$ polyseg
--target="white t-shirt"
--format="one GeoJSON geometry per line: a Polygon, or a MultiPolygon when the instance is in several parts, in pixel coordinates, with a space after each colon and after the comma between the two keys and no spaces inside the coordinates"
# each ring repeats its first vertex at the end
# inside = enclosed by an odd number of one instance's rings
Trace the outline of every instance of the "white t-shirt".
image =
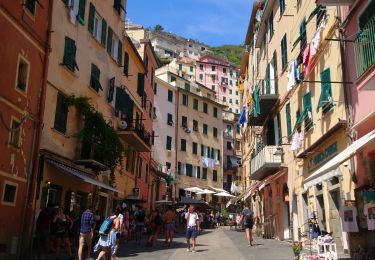
{"type": "Polygon", "coordinates": [[[366,216],[367,220],[368,231],[369,230],[375,230],[375,202],[370,202],[364,205],[364,215],[366,216]]]}
{"type": "Polygon", "coordinates": [[[343,232],[358,232],[357,217],[357,209],[353,206],[341,206],[339,212],[341,220],[343,232]]]}
{"type": "Polygon", "coordinates": [[[186,216],[189,214],[189,216],[187,220],[187,226],[190,227],[196,226],[196,222],[198,219],[199,218],[197,213],[195,212],[191,213],[186,213],[185,217],[186,216]]]}

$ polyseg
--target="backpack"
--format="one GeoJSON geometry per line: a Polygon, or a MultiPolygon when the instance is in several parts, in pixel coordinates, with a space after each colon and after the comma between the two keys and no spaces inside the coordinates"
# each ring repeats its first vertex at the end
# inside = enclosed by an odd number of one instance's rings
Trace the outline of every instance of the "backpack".
{"type": "Polygon", "coordinates": [[[105,219],[100,227],[99,232],[100,235],[108,235],[112,227],[113,223],[113,219],[109,217],[110,218],[105,219]]]}
{"type": "Polygon", "coordinates": [[[144,222],[145,218],[145,214],[143,210],[139,210],[135,215],[135,218],[137,222],[144,222]]]}
{"type": "Polygon", "coordinates": [[[248,224],[252,224],[253,222],[253,214],[251,210],[248,210],[245,216],[245,222],[248,224]]]}

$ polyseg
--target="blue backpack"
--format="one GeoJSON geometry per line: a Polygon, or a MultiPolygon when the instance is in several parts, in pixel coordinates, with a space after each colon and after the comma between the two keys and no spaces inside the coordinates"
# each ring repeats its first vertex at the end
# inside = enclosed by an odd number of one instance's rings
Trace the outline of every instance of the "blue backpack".
{"type": "Polygon", "coordinates": [[[105,219],[100,227],[99,232],[100,235],[108,235],[112,227],[113,223],[113,219],[111,217],[107,217],[109,218],[105,219]]]}

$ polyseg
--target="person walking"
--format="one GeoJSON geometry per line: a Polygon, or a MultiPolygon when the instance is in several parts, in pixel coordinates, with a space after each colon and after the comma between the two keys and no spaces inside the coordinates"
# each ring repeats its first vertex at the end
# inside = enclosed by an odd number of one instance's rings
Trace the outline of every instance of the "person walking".
{"type": "Polygon", "coordinates": [[[241,222],[241,217],[240,213],[237,213],[236,216],[236,220],[235,218],[236,224],[235,229],[240,228],[241,222]]]}
{"type": "Polygon", "coordinates": [[[143,230],[145,223],[145,213],[141,206],[137,205],[136,208],[134,215],[135,223],[135,239],[137,244],[139,244],[141,243],[143,230]]]}
{"type": "Polygon", "coordinates": [[[90,206],[88,206],[86,210],[82,213],[81,217],[80,228],[79,241],[78,256],[78,260],[83,260],[83,253],[84,247],[87,247],[87,258],[90,259],[91,255],[91,251],[92,239],[94,234],[95,222],[94,215],[92,211],[90,206]]]}
{"type": "Polygon", "coordinates": [[[168,206],[167,210],[163,216],[164,220],[165,238],[165,245],[171,246],[173,240],[174,228],[175,221],[176,217],[175,211],[173,210],[171,206],[168,206]]]}
{"type": "Polygon", "coordinates": [[[38,256],[41,260],[42,259],[47,256],[48,252],[48,245],[47,245],[50,229],[50,222],[51,222],[50,218],[50,214],[47,208],[43,208],[39,214],[37,219],[36,226],[36,233],[38,241],[38,256]]]}
{"type": "Polygon", "coordinates": [[[245,228],[247,241],[248,241],[248,246],[252,246],[252,230],[254,222],[254,215],[252,209],[251,210],[248,203],[246,203],[245,202],[244,207],[241,213],[241,220],[245,228]]]}
{"type": "Polygon", "coordinates": [[[188,247],[186,251],[195,253],[196,239],[198,235],[199,227],[199,217],[195,210],[194,206],[190,206],[187,213],[185,214],[185,218],[187,222],[187,229],[186,233],[187,243],[188,247]],[[191,240],[191,245],[190,243],[191,240]],[[192,244],[192,249],[191,247],[192,244]]]}
{"type": "Polygon", "coordinates": [[[118,235],[120,228],[120,220],[118,219],[117,212],[108,217],[106,220],[104,220],[99,232],[100,236],[98,241],[94,248],[94,252],[100,251],[97,258],[98,260],[103,258],[106,254],[110,250],[111,260],[115,260],[118,249],[119,240],[118,239],[118,235]]]}
{"type": "Polygon", "coordinates": [[[65,245],[69,259],[73,259],[71,249],[71,245],[69,239],[69,229],[71,229],[73,223],[69,216],[65,215],[61,207],[60,206],[57,210],[57,214],[55,216],[53,220],[53,222],[56,226],[56,259],[59,259],[61,246],[62,242],[65,245]]]}
{"type": "Polygon", "coordinates": [[[158,210],[154,210],[151,214],[149,222],[150,226],[150,236],[148,241],[148,245],[151,246],[155,246],[155,245],[157,238],[161,231],[163,226],[163,221],[158,210]]]}

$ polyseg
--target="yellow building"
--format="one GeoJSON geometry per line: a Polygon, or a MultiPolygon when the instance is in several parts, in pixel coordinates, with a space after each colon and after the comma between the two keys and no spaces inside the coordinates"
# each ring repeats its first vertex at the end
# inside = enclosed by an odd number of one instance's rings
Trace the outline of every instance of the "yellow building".
{"type": "Polygon", "coordinates": [[[337,19],[341,14],[340,9],[333,7],[324,7],[316,5],[314,1],[300,1],[296,4],[291,1],[266,1],[258,10],[258,3],[254,4],[245,41],[247,51],[243,57],[240,75],[244,82],[239,87],[241,94],[241,104],[246,106],[246,124],[242,127],[243,143],[243,168],[246,175],[246,186],[250,187],[243,196],[250,199],[263,222],[263,235],[269,237],[300,239],[302,234],[309,231],[308,221],[315,216],[321,229],[333,232],[339,253],[348,248],[345,231],[342,233],[339,212],[340,206],[344,205],[346,200],[353,199],[353,185],[348,167],[337,168],[325,175],[319,174],[319,167],[347,146],[347,114],[345,108],[345,93],[342,87],[342,70],[338,39],[339,31],[337,19]]]}
{"type": "Polygon", "coordinates": [[[46,93],[46,108],[40,149],[41,162],[39,166],[39,190],[37,208],[55,204],[63,207],[66,212],[79,215],[92,201],[103,217],[124,198],[132,192],[137,152],[150,150],[149,145],[137,135],[130,124],[125,131],[123,122],[132,116],[135,118],[143,112],[141,97],[135,92],[142,84],[142,76],[145,72],[143,62],[128,37],[123,37],[125,9],[126,1],[121,1],[115,6],[98,1],[74,1],[70,9],[70,1],[58,1],[53,4],[52,27],[53,32],[51,41],[52,49],[50,57],[46,93]],[[93,123],[91,130],[96,133],[94,141],[87,136],[78,136],[82,129],[90,129],[89,123],[93,123]],[[120,152],[122,139],[122,149],[125,153],[122,171],[118,160],[112,161],[121,157],[113,153],[120,152]],[[88,102],[69,104],[70,96],[87,98],[88,102]],[[127,131],[132,138],[137,137],[137,141],[127,144],[127,131]],[[91,112],[87,114],[80,108],[86,108],[81,104],[91,106],[91,112]],[[105,136],[114,140],[112,146],[102,138],[97,136],[105,136]],[[123,113],[128,111],[131,104],[133,113],[123,113]],[[92,120],[86,115],[94,115],[92,120]],[[102,131],[96,128],[102,126],[102,131]],[[124,103],[129,104],[125,109],[124,103]],[[79,5],[86,2],[84,6],[79,5]]]}

